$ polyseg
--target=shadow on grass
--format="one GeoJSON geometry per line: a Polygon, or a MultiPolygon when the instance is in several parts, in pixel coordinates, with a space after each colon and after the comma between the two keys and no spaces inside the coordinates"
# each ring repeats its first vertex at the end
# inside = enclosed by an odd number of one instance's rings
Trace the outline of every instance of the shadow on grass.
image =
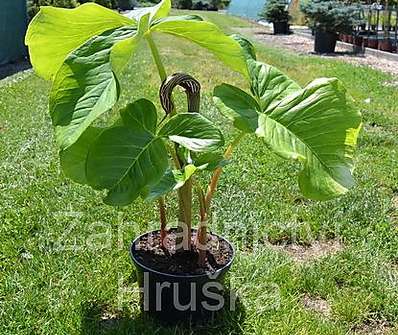
{"type": "MultiPolygon", "coordinates": [[[[242,330],[241,326],[245,319],[246,313],[243,305],[238,298],[235,299],[235,311],[226,310],[218,313],[209,320],[204,320],[192,321],[188,320],[177,323],[166,323],[153,318],[142,312],[133,313],[129,310],[122,310],[115,313],[109,312],[109,305],[103,302],[93,301],[82,304],[81,335],[105,335],[138,334],[142,335],[147,334],[159,334],[163,335],[172,334],[176,335],[191,334],[242,334],[242,330]]],[[[226,306],[229,306],[229,300],[226,298],[226,306]]],[[[226,292],[226,297],[229,297],[229,292],[226,292]]]]}
{"type": "Polygon", "coordinates": [[[31,68],[32,67],[29,61],[27,60],[20,60],[22,61],[12,63],[5,65],[0,65],[0,80],[17,73],[31,68]]]}
{"type": "Polygon", "coordinates": [[[310,54],[318,56],[328,57],[333,58],[333,57],[346,56],[358,58],[365,58],[365,53],[361,52],[353,51],[336,51],[333,53],[329,53],[321,54],[313,52],[310,52],[310,54]]]}

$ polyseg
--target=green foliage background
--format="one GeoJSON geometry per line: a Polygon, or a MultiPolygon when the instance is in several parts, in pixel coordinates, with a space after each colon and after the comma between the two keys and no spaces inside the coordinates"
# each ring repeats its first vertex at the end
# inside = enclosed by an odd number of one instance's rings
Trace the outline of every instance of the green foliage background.
{"type": "MultiPolygon", "coordinates": [[[[159,0],[28,0],[27,3],[29,21],[38,13],[40,6],[51,6],[65,8],[74,8],[86,2],[93,2],[108,8],[115,9],[119,8],[124,9],[129,1],[133,6],[138,4],[143,7],[151,6],[160,2],[159,0]]],[[[205,9],[204,5],[209,8],[218,9],[226,8],[229,4],[231,0],[173,0],[173,7],[180,9],[205,9]]]]}
{"type": "Polygon", "coordinates": [[[311,1],[301,3],[301,10],[304,14],[310,26],[315,29],[321,31],[333,33],[350,33],[354,26],[361,24],[360,15],[360,10],[359,5],[343,3],[342,1],[334,0],[309,0],[311,1]]]}
{"type": "Polygon", "coordinates": [[[260,16],[270,22],[284,22],[289,21],[288,1],[284,0],[270,0],[266,2],[266,3],[263,10],[260,14],[260,16]]]}

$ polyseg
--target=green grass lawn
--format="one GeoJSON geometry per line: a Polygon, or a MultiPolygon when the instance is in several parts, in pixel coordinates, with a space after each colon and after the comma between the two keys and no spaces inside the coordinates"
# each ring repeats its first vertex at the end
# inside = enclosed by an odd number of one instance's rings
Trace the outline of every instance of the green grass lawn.
{"type": "MultiPolygon", "coordinates": [[[[307,201],[299,193],[296,178],[299,166],[282,160],[271,153],[256,138],[247,138],[235,153],[234,164],[227,167],[215,200],[213,230],[229,238],[239,250],[231,274],[231,285],[238,293],[237,310],[202,325],[166,327],[140,314],[134,271],[128,255],[129,242],[140,233],[158,227],[155,205],[139,202],[127,208],[114,209],[101,204],[101,194],[71,182],[61,174],[47,107],[49,84],[32,74],[20,81],[0,84],[0,282],[0,334],[304,334],[351,334],[375,323],[388,322],[390,334],[398,334],[398,282],[398,112],[398,88],[384,85],[394,79],[373,69],[350,65],[337,60],[292,54],[286,50],[258,46],[260,59],[277,66],[303,85],[319,76],[334,76],[341,79],[363,113],[364,127],[359,144],[356,173],[357,186],[346,196],[326,203],[307,201]],[[308,245],[317,240],[341,239],[344,248],[336,254],[304,262],[296,262],[286,252],[270,247],[266,240],[273,243],[292,242],[308,245]],[[322,313],[305,306],[302,301],[304,296],[324,301],[330,308],[330,313],[322,313]]],[[[202,111],[231,133],[231,129],[211,104],[211,91],[214,86],[223,82],[241,84],[244,80],[230,71],[204,51],[188,43],[167,37],[160,45],[169,73],[186,71],[203,83],[202,111]]],[[[126,70],[121,82],[124,89],[119,107],[142,96],[157,101],[158,78],[148,50],[144,45],[126,70]]],[[[236,18],[211,13],[205,15],[230,32],[232,26],[246,26],[251,25],[236,18]]]]}

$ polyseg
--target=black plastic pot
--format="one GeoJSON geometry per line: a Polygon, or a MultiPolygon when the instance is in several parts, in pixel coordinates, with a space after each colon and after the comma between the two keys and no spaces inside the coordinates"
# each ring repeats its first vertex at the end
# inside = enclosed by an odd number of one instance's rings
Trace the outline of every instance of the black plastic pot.
{"type": "Polygon", "coordinates": [[[363,54],[365,51],[365,41],[363,37],[361,36],[354,36],[353,41],[354,46],[353,49],[354,53],[361,54],[363,54]]]}
{"type": "Polygon", "coordinates": [[[276,35],[285,35],[289,33],[289,26],[287,21],[283,22],[273,22],[273,27],[275,36],[276,35]]]}
{"type": "Polygon", "coordinates": [[[324,32],[320,31],[316,31],[315,36],[315,44],[314,49],[316,53],[326,54],[327,53],[334,53],[335,51],[336,44],[337,40],[337,35],[334,33],[324,32]]]}
{"type": "Polygon", "coordinates": [[[216,313],[227,307],[224,302],[229,300],[224,298],[225,290],[225,276],[230,268],[234,259],[235,253],[233,247],[230,242],[215,234],[212,235],[227,242],[232,252],[231,260],[222,268],[218,270],[212,275],[205,274],[191,275],[178,275],[163,273],[150,268],[142,263],[137,254],[136,246],[139,240],[152,234],[158,234],[159,230],[142,234],[131,243],[130,254],[131,258],[136,268],[137,276],[137,280],[141,291],[140,298],[142,311],[147,313],[163,321],[170,322],[187,319],[201,319],[210,317],[216,313]]]}
{"type": "Polygon", "coordinates": [[[393,51],[393,48],[392,41],[388,39],[384,39],[384,40],[379,41],[378,45],[378,49],[382,51],[391,52],[393,51]]]}
{"type": "Polygon", "coordinates": [[[119,9],[123,11],[134,9],[135,1],[133,0],[119,0],[117,1],[118,7],[119,9]]]}
{"type": "Polygon", "coordinates": [[[377,37],[375,38],[369,38],[368,41],[368,47],[375,49],[378,49],[378,46],[379,42],[377,38],[377,37]]]}

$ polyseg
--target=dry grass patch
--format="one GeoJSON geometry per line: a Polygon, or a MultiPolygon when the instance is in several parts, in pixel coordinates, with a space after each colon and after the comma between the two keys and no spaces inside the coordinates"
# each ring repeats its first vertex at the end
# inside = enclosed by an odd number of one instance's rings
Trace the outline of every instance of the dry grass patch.
{"type": "Polygon", "coordinates": [[[330,305],[325,299],[318,297],[313,297],[307,294],[305,294],[302,299],[302,303],[307,310],[313,311],[322,315],[328,318],[331,314],[331,309],[330,305]]]}
{"type": "Polygon", "coordinates": [[[284,252],[290,256],[295,262],[299,263],[303,263],[315,260],[331,255],[335,254],[343,250],[344,248],[343,244],[338,240],[332,240],[328,241],[316,241],[309,246],[305,246],[296,244],[276,245],[270,245],[272,249],[284,252]]]}
{"type": "Polygon", "coordinates": [[[396,196],[393,196],[392,201],[393,209],[397,211],[398,211],[398,195],[394,195],[396,196]]]}
{"type": "Polygon", "coordinates": [[[392,201],[392,206],[390,215],[390,219],[392,220],[394,224],[398,224],[398,194],[397,194],[393,196],[392,201]]]}
{"type": "Polygon", "coordinates": [[[354,329],[353,328],[352,334],[359,335],[388,335],[397,334],[397,329],[394,330],[394,328],[392,324],[387,321],[380,321],[372,320],[372,321],[365,324],[359,326],[354,329]]]}

